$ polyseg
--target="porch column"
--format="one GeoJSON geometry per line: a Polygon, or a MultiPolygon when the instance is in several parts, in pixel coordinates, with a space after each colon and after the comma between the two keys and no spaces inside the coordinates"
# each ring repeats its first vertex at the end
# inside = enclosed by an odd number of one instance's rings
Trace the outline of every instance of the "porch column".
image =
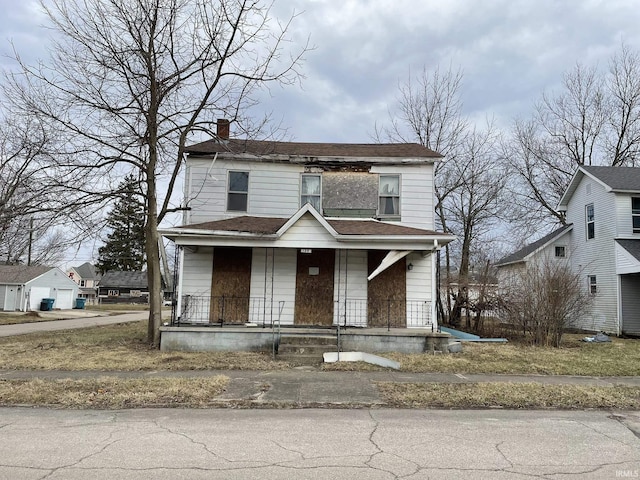
{"type": "Polygon", "coordinates": [[[437,297],[439,285],[437,285],[437,267],[436,263],[438,259],[437,258],[438,244],[437,240],[434,240],[434,247],[431,253],[432,280],[431,283],[431,315],[432,323],[434,330],[438,330],[437,309],[437,297]]]}
{"type": "Polygon", "coordinates": [[[176,308],[176,320],[180,317],[182,297],[183,283],[184,254],[184,248],[180,246],[179,247],[179,263],[179,267],[178,282],[176,290],[177,299],[173,298],[175,302],[177,300],[175,308],[176,308]]]}

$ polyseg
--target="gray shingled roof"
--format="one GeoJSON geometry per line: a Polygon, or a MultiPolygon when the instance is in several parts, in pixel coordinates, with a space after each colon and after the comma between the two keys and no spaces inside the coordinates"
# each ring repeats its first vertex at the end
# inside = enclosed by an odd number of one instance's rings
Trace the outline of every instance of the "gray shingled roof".
{"type": "MultiPolygon", "coordinates": [[[[379,222],[372,220],[359,220],[325,219],[340,235],[406,236],[411,235],[437,235],[442,234],[434,231],[379,222]]],[[[187,225],[180,227],[185,229],[227,231],[261,234],[274,234],[289,220],[286,218],[241,216],[233,218],[191,225],[187,225]]]]}
{"type": "Polygon", "coordinates": [[[100,281],[100,288],[120,288],[143,289],[148,289],[147,272],[127,271],[109,271],[103,275],[100,281]]]}
{"type": "Polygon", "coordinates": [[[99,274],[97,274],[95,267],[90,262],[86,262],[81,265],[76,267],[73,267],[81,278],[87,280],[87,279],[91,280],[95,280],[100,278],[99,274]]]}
{"type": "Polygon", "coordinates": [[[527,256],[544,246],[555,238],[572,228],[572,224],[568,224],[557,229],[547,235],[532,243],[527,245],[519,250],[501,259],[494,264],[497,266],[501,266],[506,264],[515,263],[523,261],[527,256]]]}
{"type": "Polygon", "coordinates": [[[54,267],[38,266],[12,265],[0,265],[0,284],[24,284],[50,271],[54,267]]]}
{"type": "Polygon", "coordinates": [[[634,167],[622,167],[600,166],[583,166],[582,169],[597,178],[615,191],[623,191],[640,192],[640,168],[634,167]]]}
{"type": "Polygon", "coordinates": [[[638,260],[640,261],[640,240],[630,239],[617,239],[616,241],[628,252],[638,260]]]}
{"type": "Polygon", "coordinates": [[[219,153],[231,153],[240,154],[245,153],[258,156],[275,155],[300,157],[310,160],[318,160],[317,157],[346,158],[362,157],[366,158],[405,158],[433,160],[443,156],[419,144],[404,143],[400,144],[360,144],[284,142],[231,139],[222,142],[215,140],[210,140],[193,145],[187,148],[187,153],[194,155],[199,155],[219,153]]]}

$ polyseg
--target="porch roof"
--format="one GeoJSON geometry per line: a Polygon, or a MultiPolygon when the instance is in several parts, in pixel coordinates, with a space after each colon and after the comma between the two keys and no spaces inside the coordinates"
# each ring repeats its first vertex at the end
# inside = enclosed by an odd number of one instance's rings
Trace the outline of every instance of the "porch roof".
{"type": "Polygon", "coordinates": [[[615,253],[616,255],[616,273],[621,274],[640,273],[640,239],[616,239],[615,253]]]}
{"type": "Polygon", "coordinates": [[[310,204],[306,204],[290,218],[244,216],[160,230],[161,234],[177,243],[185,245],[221,245],[266,246],[270,247],[279,246],[286,248],[335,248],[335,242],[346,242],[352,244],[347,248],[377,248],[411,250],[432,250],[453,240],[453,236],[440,232],[412,227],[390,222],[384,222],[373,219],[356,219],[326,218],[319,214],[310,204]],[[288,232],[304,218],[315,219],[315,232],[307,230],[304,235],[295,235],[285,241],[288,232]],[[279,241],[280,245],[273,245],[279,241]]]}

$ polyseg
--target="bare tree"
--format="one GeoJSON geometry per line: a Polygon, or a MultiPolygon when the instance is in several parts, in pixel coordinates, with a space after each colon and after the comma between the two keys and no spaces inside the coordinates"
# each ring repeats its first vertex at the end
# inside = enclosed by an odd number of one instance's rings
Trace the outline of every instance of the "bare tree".
{"type": "MultiPolygon", "coordinates": [[[[297,68],[307,47],[303,46],[294,53],[287,52],[287,32],[294,15],[282,24],[271,19],[271,4],[258,0],[52,0],[41,3],[56,34],[49,62],[30,67],[17,56],[21,72],[12,76],[10,93],[16,104],[46,119],[66,133],[68,160],[84,169],[98,170],[103,178],[134,172],[139,177],[146,205],[145,242],[150,299],[148,338],[155,345],[159,345],[161,318],[161,277],[157,227],[167,214],[180,208],[172,206],[171,197],[181,169],[187,141],[196,131],[211,134],[210,127],[216,117],[242,123],[247,108],[255,104],[255,92],[263,85],[270,83],[290,84],[300,78],[297,68]]],[[[94,185],[106,191],[117,179],[94,185]]]]}
{"type": "Polygon", "coordinates": [[[529,265],[518,273],[504,286],[500,301],[501,320],[521,328],[525,336],[528,336],[533,344],[560,346],[564,330],[571,326],[573,321],[588,312],[591,298],[585,287],[584,277],[573,272],[567,262],[555,262],[551,259],[545,259],[538,263],[529,265]]]}
{"type": "MultiPolygon", "coordinates": [[[[578,64],[564,75],[560,91],[543,93],[533,115],[528,119],[515,119],[509,140],[505,147],[505,158],[509,158],[518,178],[511,189],[515,199],[513,219],[526,219],[529,225],[552,224],[565,224],[565,218],[556,211],[557,204],[577,167],[581,165],[636,165],[640,151],[640,55],[623,44],[620,50],[610,59],[608,72],[599,71],[596,67],[578,64]]],[[[520,222],[513,222],[521,229],[525,226],[520,222]]]]}

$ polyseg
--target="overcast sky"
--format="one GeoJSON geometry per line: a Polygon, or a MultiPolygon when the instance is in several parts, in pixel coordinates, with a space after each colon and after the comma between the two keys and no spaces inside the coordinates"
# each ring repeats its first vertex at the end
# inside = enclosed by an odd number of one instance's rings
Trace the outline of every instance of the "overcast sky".
{"type": "MultiPolygon", "coordinates": [[[[398,85],[424,69],[459,67],[464,73],[463,97],[464,113],[480,122],[486,117],[494,118],[498,126],[507,128],[514,117],[529,115],[535,102],[544,90],[558,89],[563,74],[578,62],[606,69],[609,58],[619,49],[622,42],[640,51],[640,0],[482,0],[276,0],[273,13],[283,19],[295,12],[300,13],[292,26],[292,39],[302,45],[309,36],[315,49],[308,53],[302,69],[305,76],[301,87],[274,88],[262,107],[288,128],[288,138],[297,141],[324,142],[371,142],[375,123],[386,124],[396,103],[398,85]]],[[[35,0],[0,0],[0,51],[9,53],[11,41],[23,57],[34,60],[45,55],[47,31],[41,28],[44,19],[35,0]]],[[[0,63],[6,66],[10,63],[5,57],[0,63]]]]}
{"type": "MultiPolygon", "coordinates": [[[[465,113],[478,121],[493,116],[499,125],[507,127],[514,116],[527,116],[534,102],[544,90],[557,88],[563,73],[579,62],[606,68],[608,59],[623,43],[640,50],[640,0],[634,0],[492,0],[475,1],[469,0],[276,0],[273,12],[284,19],[294,11],[301,13],[292,26],[292,38],[302,44],[309,35],[315,49],[307,54],[303,69],[306,78],[301,87],[276,88],[264,106],[289,129],[289,137],[298,141],[343,142],[369,142],[376,123],[388,122],[388,112],[395,104],[399,84],[424,69],[458,67],[464,72],[463,100],[465,113]]],[[[35,58],[43,55],[46,33],[40,26],[44,21],[35,0],[0,0],[2,12],[0,41],[5,52],[10,49],[9,40],[14,43],[22,55],[35,58]]]]}

